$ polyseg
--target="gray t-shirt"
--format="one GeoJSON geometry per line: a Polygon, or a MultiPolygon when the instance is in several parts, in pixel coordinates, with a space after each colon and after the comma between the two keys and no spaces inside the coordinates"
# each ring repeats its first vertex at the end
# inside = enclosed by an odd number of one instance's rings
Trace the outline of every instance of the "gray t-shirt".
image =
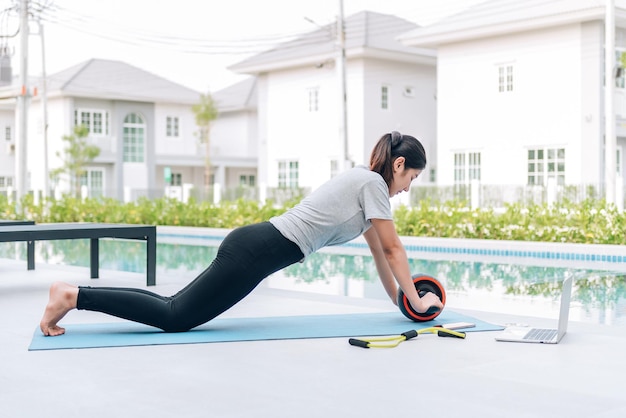
{"type": "Polygon", "coordinates": [[[274,217],[269,220],[285,237],[298,245],[305,257],[319,249],[325,246],[337,245],[350,241],[365,232],[371,225],[370,219],[393,220],[389,198],[389,189],[381,175],[364,166],[357,166],[338,175],[318,188],[293,208],[281,215],[274,217]]]}

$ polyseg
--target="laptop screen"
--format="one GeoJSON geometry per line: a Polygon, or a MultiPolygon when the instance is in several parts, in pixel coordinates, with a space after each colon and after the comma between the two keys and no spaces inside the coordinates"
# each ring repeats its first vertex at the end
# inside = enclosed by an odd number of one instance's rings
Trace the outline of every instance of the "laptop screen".
{"type": "Polygon", "coordinates": [[[567,330],[570,304],[573,278],[568,276],[563,282],[561,298],[560,305],[560,310],[558,328],[558,339],[560,340],[567,330]]]}

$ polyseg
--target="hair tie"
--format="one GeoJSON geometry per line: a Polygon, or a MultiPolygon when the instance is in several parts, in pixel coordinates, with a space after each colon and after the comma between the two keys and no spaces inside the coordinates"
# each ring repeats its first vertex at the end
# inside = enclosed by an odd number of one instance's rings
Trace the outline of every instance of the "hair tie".
{"type": "Polygon", "coordinates": [[[392,131],[391,134],[391,143],[392,147],[402,141],[402,135],[401,133],[396,131],[392,131]]]}

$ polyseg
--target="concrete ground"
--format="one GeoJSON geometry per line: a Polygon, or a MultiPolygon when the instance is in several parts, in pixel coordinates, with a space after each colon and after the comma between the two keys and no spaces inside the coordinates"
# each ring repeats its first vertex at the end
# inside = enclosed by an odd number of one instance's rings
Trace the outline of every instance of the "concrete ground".
{"type": "MultiPolygon", "coordinates": [[[[75,284],[93,284],[87,268],[38,264],[36,271],[26,271],[25,262],[0,258],[0,418],[53,417],[365,417],[390,416],[445,417],[626,417],[624,397],[626,368],[626,327],[570,322],[569,332],[559,345],[504,343],[494,341],[494,332],[469,333],[466,340],[446,339],[428,335],[401,344],[394,349],[368,350],[350,346],[344,338],[108,348],[28,352],[28,347],[46,303],[49,284],[58,279],[75,284]]],[[[263,285],[225,315],[233,317],[390,311],[395,308],[387,302],[268,289],[263,285]]],[[[530,318],[455,309],[492,323],[526,323],[553,328],[555,319],[530,318]]],[[[96,285],[145,287],[144,274],[103,271],[96,285]]],[[[97,313],[73,311],[65,318],[64,323],[109,322],[117,320],[97,313]]],[[[168,274],[157,275],[158,285],[150,290],[169,295],[183,285],[168,274]]],[[[455,310],[449,301],[447,309],[455,310]]]]}

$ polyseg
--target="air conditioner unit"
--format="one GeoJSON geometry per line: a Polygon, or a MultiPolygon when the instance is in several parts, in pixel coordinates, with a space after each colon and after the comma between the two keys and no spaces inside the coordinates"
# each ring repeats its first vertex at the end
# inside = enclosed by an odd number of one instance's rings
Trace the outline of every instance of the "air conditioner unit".
{"type": "Polygon", "coordinates": [[[7,153],[12,154],[15,152],[15,143],[7,143],[7,153]]]}
{"type": "Polygon", "coordinates": [[[411,98],[415,97],[415,88],[412,86],[405,86],[403,90],[403,94],[405,97],[409,97],[411,98]]]}

